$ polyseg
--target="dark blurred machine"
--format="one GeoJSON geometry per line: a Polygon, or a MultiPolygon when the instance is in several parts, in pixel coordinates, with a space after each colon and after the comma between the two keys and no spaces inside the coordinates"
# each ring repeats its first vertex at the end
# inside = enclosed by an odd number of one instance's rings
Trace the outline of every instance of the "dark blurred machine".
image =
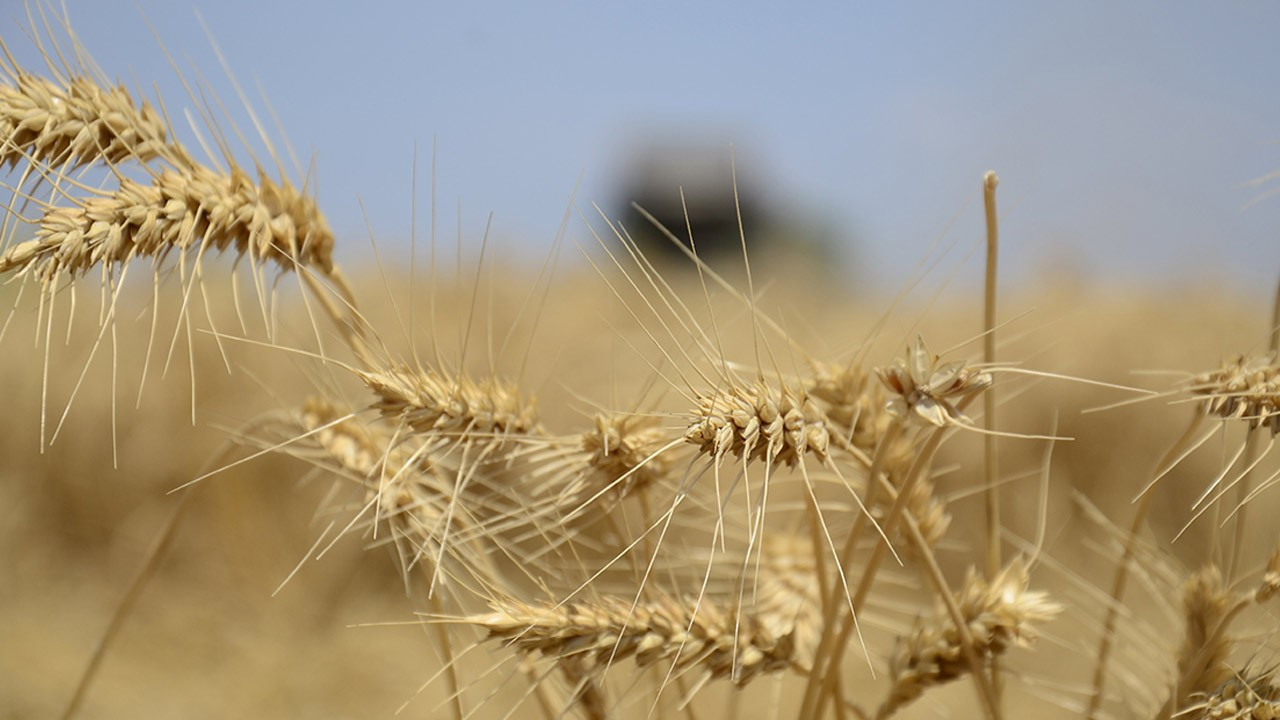
{"type": "Polygon", "coordinates": [[[691,141],[668,141],[639,142],[628,154],[620,170],[618,198],[612,217],[619,219],[646,254],[655,261],[684,259],[688,257],[649,220],[633,207],[632,203],[644,209],[688,247],[691,227],[693,244],[699,257],[714,266],[731,259],[741,263],[741,237],[739,227],[739,210],[749,249],[753,255],[768,241],[767,226],[773,224],[772,214],[763,199],[754,174],[738,163],[736,203],[734,188],[735,175],[729,147],[691,141]]]}

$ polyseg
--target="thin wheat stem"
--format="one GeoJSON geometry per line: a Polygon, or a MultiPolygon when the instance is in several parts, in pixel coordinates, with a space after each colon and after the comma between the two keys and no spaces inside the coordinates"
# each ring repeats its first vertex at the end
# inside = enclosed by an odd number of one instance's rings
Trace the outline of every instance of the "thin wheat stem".
{"type": "MultiPolygon", "coordinates": [[[[944,425],[934,429],[919,450],[901,486],[897,488],[893,503],[881,524],[881,538],[886,538],[896,531],[899,521],[905,518],[914,520],[906,509],[915,487],[926,473],[950,425],[944,425]]],[[[838,630],[833,634],[834,642],[829,655],[830,671],[838,674],[840,660],[850,639],[853,628],[852,622],[865,603],[886,552],[891,550],[886,541],[875,544],[850,603],[852,611],[849,616],[839,615],[841,623],[838,630]]],[[[958,415],[978,396],[970,394],[955,404],[954,410],[958,415]]],[[[870,474],[868,496],[878,483],[884,481],[878,474],[870,474]]],[[[918,552],[932,556],[932,549],[927,544],[916,548],[918,552]]],[[[824,692],[830,694],[832,687],[829,680],[824,676],[824,692]]],[[[815,710],[820,713],[821,704],[825,702],[820,693],[815,710]]],[[[856,543],[856,537],[851,534],[849,542],[856,543]]],[[[847,574],[849,566],[846,562],[843,566],[847,574]]]]}
{"type": "Polygon", "coordinates": [[[99,669],[109,647],[119,633],[145,587],[158,569],[174,538],[180,522],[190,504],[190,499],[198,489],[192,488],[182,494],[148,551],[146,557],[130,582],[125,594],[117,606],[78,682],[75,692],[61,716],[61,720],[71,720],[78,712],[99,669]]]}
{"type": "MultiPolygon", "coordinates": [[[[996,388],[988,388],[982,399],[982,424],[988,433],[982,437],[984,494],[987,508],[987,578],[995,578],[1002,564],[1000,554],[1000,458],[997,454],[996,417],[996,388]]],[[[988,367],[996,364],[996,268],[1000,253],[1000,220],[996,213],[996,186],[1001,183],[995,172],[988,171],[982,179],[982,200],[987,219],[987,267],[986,290],[983,297],[983,327],[982,362],[988,367]]],[[[1000,679],[1000,659],[993,657],[991,664],[991,682],[998,706],[1001,702],[1003,684],[1000,679]]]]}
{"type": "Polygon", "coordinates": [[[947,583],[945,577],[916,522],[910,515],[906,515],[904,521],[908,532],[908,536],[918,549],[936,594],[941,598],[955,626],[961,642],[961,649],[968,664],[985,711],[991,720],[1001,720],[1002,713],[990,678],[984,669],[975,649],[975,641],[966,619],[947,583]]]}
{"type": "MultiPolygon", "coordinates": [[[[899,523],[909,523],[918,528],[918,523],[906,507],[912,490],[931,463],[932,459],[945,435],[946,428],[938,428],[927,438],[900,489],[894,488],[883,478],[868,480],[874,484],[885,483],[885,490],[893,499],[893,503],[881,527],[886,535],[896,531],[899,523]]],[[[814,709],[814,717],[820,717],[825,701],[834,690],[829,678],[839,674],[840,659],[849,641],[853,629],[849,617],[841,616],[839,628],[831,635],[834,639],[830,657],[831,668],[824,675],[824,687],[814,709]]],[[[850,603],[855,614],[861,611],[867,600],[888,547],[885,543],[877,542],[872,550],[850,603]]],[[[919,553],[932,557],[932,551],[928,544],[918,545],[912,542],[919,553]]]]}
{"type": "MultiPolygon", "coordinates": [[[[984,305],[984,364],[990,368],[996,361],[996,308],[998,241],[999,233],[995,191],[999,180],[994,172],[987,172],[983,179],[984,202],[987,233],[987,248],[984,305]]],[[[998,480],[997,436],[989,432],[984,438],[984,467],[986,522],[986,573],[988,578],[994,578],[1002,565],[1000,541],[1001,532],[1000,499],[998,480]]],[[[983,426],[989,431],[994,431],[997,405],[995,390],[989,387],[984,396],[983,426]]]]}
{"type": "MultiPolygon", "coordinates": [[[[1129,575],[1130,565],[1137,548],[1137,540],[1155,493],[1149,490],[1141,495],[1137,502],[1135,513],[1113,581],[1107,612],[1105,616],[1092,682],[1092,692],[1085,716],[1087,720],[1093,720],[1097,718],[1103,702],[1108,659],[1113,645],[1120,610],[1129,575]]],[[[1206,415],[1203,404],[1196,409],[1186,430],[1166,452],[1156,465],[1152,473],[1153,478],[1162,477],[1181,458],[1183,451],[1191,445],[1206,415]]]]}
{"type": "MultiPolygon", "coordinates": [[[[825,618],[830,608],[838,602],[837,596],[827,576],[826,560],[827,548],[822,537],[820,511],[813,496],[809,494],[806,498],[810,532],[818,586],[818,597],[821,604],[820,609],[825,618]]],[[[833,680],[836,694],[843,698],[842,679],[837,671],[833,680]]],[[[843,703],[837,703],[837,714],[841,715],[844,711],[843,703]]],[[[862,521],[865,516],[859,513],[856,523],[862,521]]],[[[820,627],[828,627],[825,620],[820,627]]],[[[815,652],[814,669],[817,665],[815,652]]]]}
{"type": "MultiPolygon", "coordinates": [[[[462,700],[462,690],[459,683],[455,659],[447,627],[438,623],[430,623],[434,642],[441,652],[445,671],[445,679],[454,720],[462,720],[465,715],[462,700]]],[[[427,597],[431,613],[436,616],[442,616],[442,598],[440,594],[428,592],[427,597]]]]}
{"type": "MultiPolygon", "coordinates": [[[[984,395],[983,427],[988,431],[984,438],[984,493],[986,513],[986,575],[988,579],[994,578],[1002,565],[1001,550],[1001,511],[998,456],[998,437],[995,433],[997,403],[994,388],[989,388],[984,395]]],[[[998,247],[999,232],[995,193],[999,180],[994,171],[988,171],[983,178],[984,205],[987,234],[987,246],[984,303],[984,366],[991,367],[996,361],[996,310],[998,247]]],[[[992,685],[997,705],[1002,702],[1002,686],[998,657],[991,660],[992,685]]]]}
{"type": "MultiPolygon", "coordinates": [[[[859,513],[841,551],[835,572],[844,574],[846,584],[833,583],[829,592],[824,594],[824,615],[821,627],[825,630],[834,627],[843,606],[838,596],[841,588],[847,587],[853,556],[866,521],[864,515],[859,513]]],[[[815,653],[812,670],[800,705],[798,720],[815,717],[814,711],[820,689],[826,681],[822,668],[826,665],[833,652],[835,639],[829,632],[825,632],[815,653]]],[[[876,478],[882,471],[886,456],[904,430],[905,421],[899,418],[894,420],[887,429],[876,449],[868,474],[868,478],[876,478]]],[[[863,507],[871,507],[875,501],[879,485],[874,482],[869,482],[863,507]]]]}

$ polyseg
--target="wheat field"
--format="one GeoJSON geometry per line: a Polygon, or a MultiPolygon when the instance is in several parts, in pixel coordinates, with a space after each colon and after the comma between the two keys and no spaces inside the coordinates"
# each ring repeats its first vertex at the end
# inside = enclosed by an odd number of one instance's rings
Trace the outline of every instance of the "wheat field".
{"type": "Polygon", "coordinates": [[[919,263],[893,297],[862,291],[785,248],[754,249],[745,233],[736,256],[704,261],[687,226],[658,228],[678,253],[658,256],[609,216],[582,209],[582,252],[561,237],[533,269],[494,256],[485,243],[425,242],[407,258],[375,245],[365,266],[341,267],[334,247],[368,239],[335,237],[307,182],[282,163],[253,164],[206,103],[198,149],[178,139],[174,99],[151,98],[110,80],[50,8],[28,32],[45,42],[44,67],[0,63],[0,157],[11,170],[0,251],[0,295],[12,308],[0,331],[0,367],[9,406],[0,452],[0,717],[877,718],[1280,718],[1274,597],[1280,590],[1274,439],[1280,426],[1277,302],[1210,281],[1142,292],[1074,277],[1000,278],[998,177],[973,178],[985,222],[919,263]],[[987,259],[982,287],[952,279],[967,249],[987,259]]]}

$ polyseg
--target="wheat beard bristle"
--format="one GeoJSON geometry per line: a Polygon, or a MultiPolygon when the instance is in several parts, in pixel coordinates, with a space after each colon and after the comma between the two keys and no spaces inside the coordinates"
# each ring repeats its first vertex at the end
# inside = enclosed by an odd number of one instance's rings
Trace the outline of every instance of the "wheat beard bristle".
{"type": "Polygon", "coordinates": [[[491,565],[478,541],[488,535],[487,531],[473,523],[469,507],[448,513],[450,480],[436,464],[436,459],[412,453],[381,428],[361,422],[338,409],[330,400],[311,397],[302,409],[300,423],[310,445],[317,447],[346,474],[365,486],[365,502],[378,504],[377,518],[391,527],[395,538],[406,539],[411,547],[405,554],[405,566],[410,567],[425,558],[433,563],[446,555],[468,564],[470,572],[491,571],[491,565]]]}

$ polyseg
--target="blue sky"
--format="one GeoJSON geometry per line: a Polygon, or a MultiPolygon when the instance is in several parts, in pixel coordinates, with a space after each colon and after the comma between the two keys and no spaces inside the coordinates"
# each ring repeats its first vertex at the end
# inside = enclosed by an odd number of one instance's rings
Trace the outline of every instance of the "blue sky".
{"type": "MultiPolygon", "coordinates": [[[[392,244],[408,237],[413,144],[419,145],[420,213],[427,213],[427,176],[433,139],[438,143],[442,230],[452,236],[459,201],[466,235],[477,236],[493,211],[496,237],[537,257],[550,243],[577,178],[584,178],[578,201],[612,202],[627,143],[653,132],[689,131],[726,149],[733,142],[740,168],[757,176],[764,192],[842,230],[859,249],[848,254],[899,279],[959,212],[951,237],[966,243],[981,236],[980,177],[988,168],[998,170],[1008,273],[1033,272],[1050,260],[1070,259],[1101,277],[1165,282],[1206,271],[1253,288],[1269,287],[1280,270],[1280,198],[1244,208],[1259,193],[1240,184],[1280,166],[1280,94],[1275,91],[1280,64],[1280,4],[1159,2],[782,4],[708,3],[282,2],[278,1],[67,0],[74,25],[102,67],[131,85],[159,86],[172,107],[187,101],[142,18],[157,28],[185,71],[198,66],[219,93],[234,103],[196,11],[245,85],[261,83],[304,161],[315,158],[323,207],[353,255],[367,248],[360,199],[380,240],[392,244]]],[[[5,38],[16,38],[22,11],[0,16],[5,38]]]]}

